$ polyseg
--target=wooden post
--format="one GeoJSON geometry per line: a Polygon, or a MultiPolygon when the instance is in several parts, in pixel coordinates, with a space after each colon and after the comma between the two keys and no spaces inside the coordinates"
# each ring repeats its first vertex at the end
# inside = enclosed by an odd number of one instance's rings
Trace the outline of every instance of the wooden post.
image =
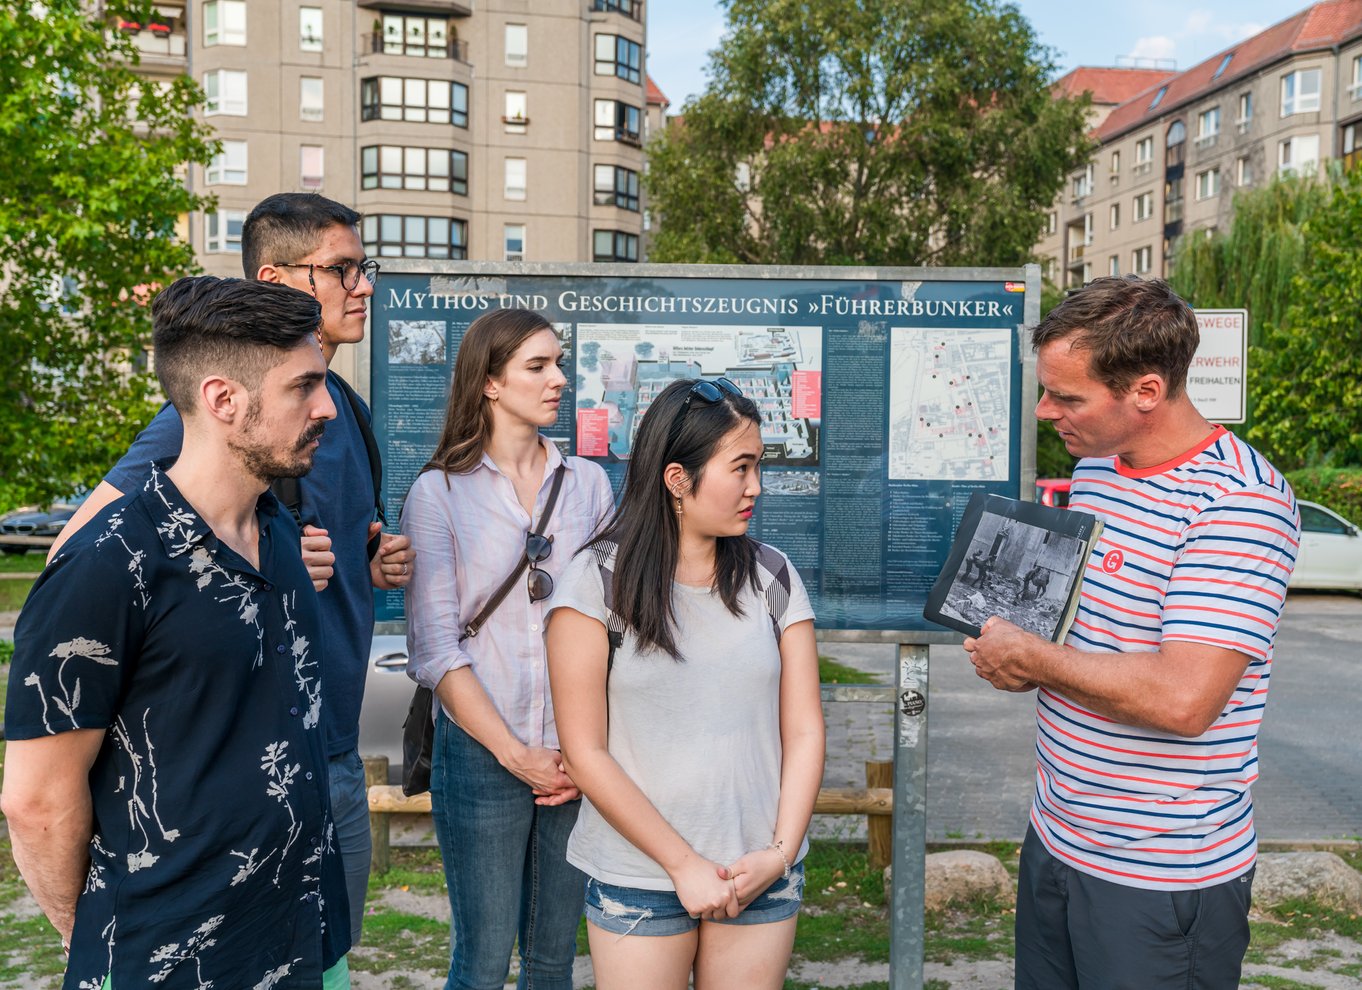
{"type": "MultiPolygon", "coordinates": [[[[892,847],[893,823],[890,817],[882,815],[868,814],[866,819],[869,854],[869,865],[871,869],[881,871],[893,862],[892,847]]],[[[893,787],[893,761],[865,761],[865,778],[867,790],[893,787]]]]}
{"type": "MultiPolygon", "coordinates": [[[[370,828],[372,852],[371,872],[386,873],[390,867],[390,813],[385,811],[380,812],[370,809],[370,828]]],[[[386,756],[363,757],[366,788],[371,788],[376,785],[386,786],[388,782],[389,760],[386,756]]]]}

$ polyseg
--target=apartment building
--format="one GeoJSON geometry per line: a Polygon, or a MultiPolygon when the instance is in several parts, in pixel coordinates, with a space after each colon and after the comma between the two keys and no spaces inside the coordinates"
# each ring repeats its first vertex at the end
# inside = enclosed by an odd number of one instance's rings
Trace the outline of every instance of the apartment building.
{"type": "Polygon", "coordinates": [[[1144,70],[1081,68],[1056,83],[1067,92],[1092,92],[1095,111],[1093,129],[1099,148],[1087,167],[1070,175],[1037,248],[1046,276],[1059,286],[1075,286],[1108,274],[1166,275],[1181,239],[1228,225],[1235,192],[1265,183],[1276,173],[1319,174],[1325,159],[1339,158],[1351,165],[1362,145],[1362,0],[1329,0],[1315,4],[1187,70],[1173,73],[1144,70]]]}
{"type": "Polygon", "coordinates": [[[316,191],[361,210],[366,251],[375,258],[639,262],[644,206],[640,185],[648,105],[644,50],[646,12],[639,0],[165,0],[149,23],[116,22],[114,28],[130,34],[142,54],[140,72],[153,81],[188,72],[206,91],[204,117],[224,143],[212,165],[189,169],[188,183],[218,198],[217,211],[187,218],[187,233],[206,272],[239,276],[240,227],[251,206],[277,191],[316,191]]]}

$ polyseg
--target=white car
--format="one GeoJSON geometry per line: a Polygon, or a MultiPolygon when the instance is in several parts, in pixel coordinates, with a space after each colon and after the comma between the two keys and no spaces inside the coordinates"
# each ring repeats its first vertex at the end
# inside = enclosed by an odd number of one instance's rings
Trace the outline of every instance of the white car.
{"type": "Polygon", "coordinates": [[[1302,536],[1297,562],[1289,583],[1290,588],[1362,590],[1362,539],[1358,527],[1331,510],[1314,502],[1299,500],[1298,504],[1302,526],[1302,536]]]}

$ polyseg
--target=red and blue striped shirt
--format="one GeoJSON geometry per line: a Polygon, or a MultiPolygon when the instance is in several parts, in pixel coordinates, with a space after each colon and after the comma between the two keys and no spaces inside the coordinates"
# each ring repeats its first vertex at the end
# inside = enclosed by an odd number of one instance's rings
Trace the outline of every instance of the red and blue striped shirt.
{"type": "Polygon", "coordinates": [[[1138,471],[1122,466],[1115,457],[1083,459],[1075,469],[1070,507],[1096,514],[1106,524],[1087,564],[1079,609],[1065,645],[1093,653],[1157,651],[1165,641],[1190,642],[1239,651],[1249,659],[1246,669],[1223,713],[1203,735],[1193,738],[1119,724],[1051,690],[1038,691],[1037,788],[1030,821],[1050,852],[1074,868],[1119,884],[1152,889],[1186,889],[1216,885],[1250,870],[1257,850],[1250,786],[1258,775],[1257,735],[1267,695],[1275,637],[1300,539],[1299,517],[1293,493],[1283,476],[1253,449],[1220,426],[1200,447],[1170,462],[1138,471]]]}

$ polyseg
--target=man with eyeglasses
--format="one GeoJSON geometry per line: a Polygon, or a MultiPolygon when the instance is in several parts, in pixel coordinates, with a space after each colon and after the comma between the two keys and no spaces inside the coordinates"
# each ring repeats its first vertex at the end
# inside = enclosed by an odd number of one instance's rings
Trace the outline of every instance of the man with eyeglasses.
{"type": "MultiPolygon", "coordinates": [[[[359,940],[371,853],[364,772],[358,749],[358,725],[374,619],[372,588],[396,589],[408,583],[414,555],[408,537],[379,533],[382,524],[374,521],[379,500],[367,441],[369,409],[334,372],[328,371],[326,383],[338,415],[327,425],[311,473],[298,481],[296,499],[282,498],[295,511],[303,533],[301,553],[319,595],[326,645],[322,666],[323,722],[326,728],[332,812],[347,879],[352,942],[359,940]]],[[[357,229],[359,213],[317,194],[280,193],[263,200],[249,213],[242,230],[243,267],[247,278],[292,286],[314,296],[321,306],[320,344],[328,366],[341,344],[362,342],[378,265],[367,259],[357,229]]],[[[150,463],[178,456],[184,431],[176,409],[167,403],[68,523],[48,558],[58,555],[62,542],[111,501],[142,488],[150,474],[150,463]]]]}

